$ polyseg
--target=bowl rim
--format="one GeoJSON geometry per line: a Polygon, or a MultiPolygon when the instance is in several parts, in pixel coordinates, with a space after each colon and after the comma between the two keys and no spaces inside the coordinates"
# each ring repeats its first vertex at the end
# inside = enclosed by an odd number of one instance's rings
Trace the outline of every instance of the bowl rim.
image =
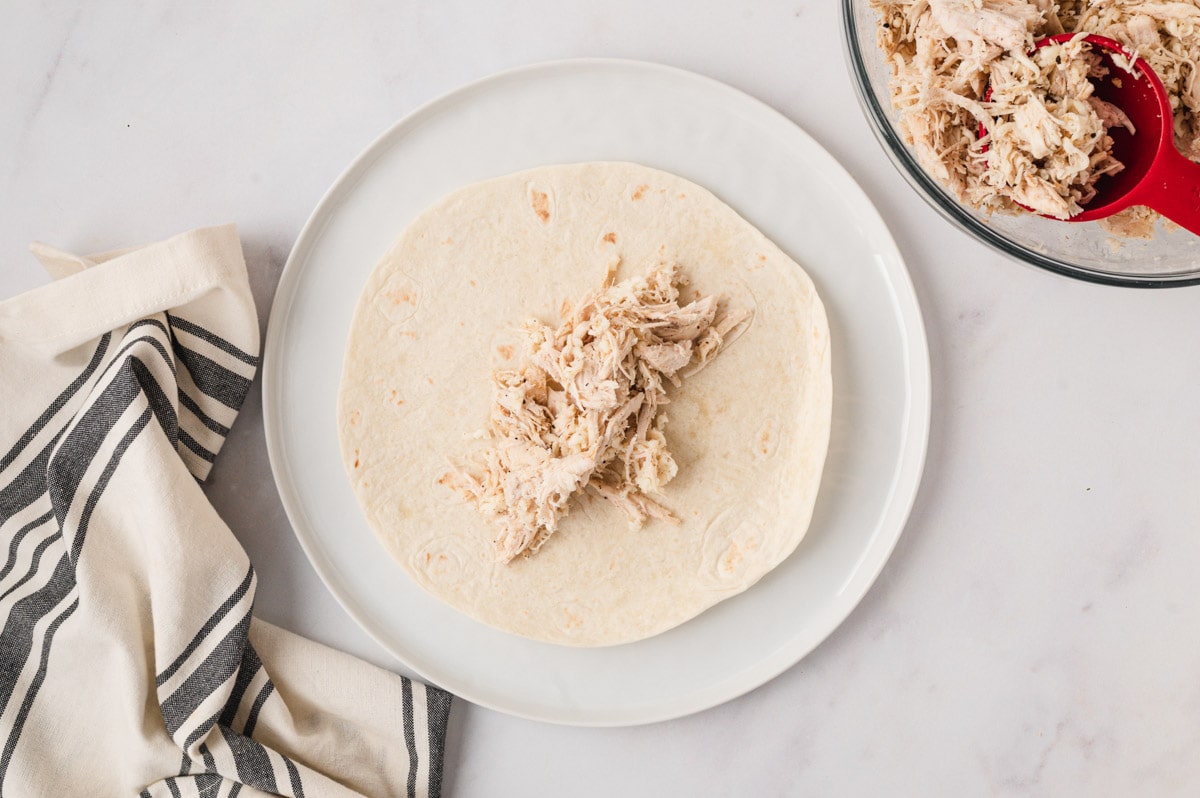
{"type": "Polygon", "coordinates": [[[909,185],[940,215],[999,252],[1024,264],[1031,265],[1063,276],[1103,285],[1139,288],[1162,288],[1200,285],[1200,271],[1166,273],[1158,275],[1145,275],[1111,272],[1078,266],[1027,248],[1000,234],[946,194],[944,189],[921,166],[893,126],[887,110],[882,107],[873,92],[859,43],[858,29],[854,15],[855,0],[842,0],[842,35],[846,60],[860,105],[878,142],[893,165],[909,185]]]}

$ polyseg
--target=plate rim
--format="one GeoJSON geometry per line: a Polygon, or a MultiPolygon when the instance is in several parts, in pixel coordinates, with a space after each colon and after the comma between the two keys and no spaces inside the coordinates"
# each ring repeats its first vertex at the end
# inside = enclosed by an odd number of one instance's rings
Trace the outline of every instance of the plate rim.
{"type": "Polygon", "coordinates": [[[856,609],[879,576],[904,531],[919,490],[927,454],[932,411],[932,384],[930,358],[923,314],[907,264],[878,208],[842,163],[793,120],[755,96],[707,75],[662,63],[627,58],[583,57],[538,61],[495,72],[438,95],[410,110],[378,135],[355,156],[321,196],[299,232],[282,269],[270,309],[263,348],[261,393],[264,434],[273,481],[294,535],[310,565],[342,609],[381,648],[422,679],[476,705],[522,719],[579,727],[625,727],[671,720],[709,709],[749,693],[791,668],[827,640],[856,609]],[[360,613],[351,598],[342,594],[330,564],[315,556],[291,476],[292,472],[274,403],[280,394],[273,386],[281,379],[276,363],[283,344],[283,331],[294,300],[306,260],[329,219],[331,205],[382,152],[384,144],[404,128],[418,124],[425,115],[486,87],[523,76],[585,67],[641,69],[693,81],[707,89],[726,93],[785,124],[792,135],[799,135],[826,157],[849,191],[869,209],[876,234],[882,234],[890,260],[883,268],[901,326],[904,375],[908,383],[899,446],[900,455],[876,530],[896,528],[884,546],[869,543],[851,579],[843,585],[839,595],[854,586],[848,607],[812,641],[789,641],[752,666],[695,691],[623,716],[596,718],[555,716],[502,705],[477,695],[467,685],[442,683],[414,665],[384,638],[374,621],[360,613]]]}

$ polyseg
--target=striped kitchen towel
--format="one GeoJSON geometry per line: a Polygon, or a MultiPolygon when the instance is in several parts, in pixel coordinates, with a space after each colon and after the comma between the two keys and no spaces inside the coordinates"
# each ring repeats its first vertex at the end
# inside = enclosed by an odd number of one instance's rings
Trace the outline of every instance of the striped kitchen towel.
{"type": "Polygon", "coordinates": [[[450,696],[254,619],[255,573],[243,549],[206,499],[198,483],[207,476],[252,382],[258,362],[258,326],[236,230],[227,226],[197,230],[155,245],[84,259],[35,244],[34,251],[58,281],[0,304],[0,725],[0,796],[28,796],[437,796],[450,696]]]}

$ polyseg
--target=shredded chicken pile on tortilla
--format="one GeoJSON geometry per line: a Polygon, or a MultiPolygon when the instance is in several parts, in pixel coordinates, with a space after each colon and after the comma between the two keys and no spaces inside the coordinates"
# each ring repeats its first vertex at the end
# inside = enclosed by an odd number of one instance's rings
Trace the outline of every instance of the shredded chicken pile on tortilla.
{"type": "MultiPolygon", "coordinates": [[[[967,205],[987,211],[1016,212],[1020,205],[1058,217],[1078,212],[1099,177],[1115,169],[1106,130],[1128,121],[1097,102],[1064,104],[1046,88],[1056,80],[1074,80],[1075,76],[1056,77],[1026,55],[1040,38],[1064,32],[1097,33],[1120,41],[1147,61],[1163,81],[1172,101],[1177,146],[1189,157],[1200,162],[1200,79],[1196,76],[1200,50],[1200,2],[1192,0],[870,0],[880,14],[878,41],[892,67],[891,93],[901,127],[925,167],[967,205]],[[989,85],[1015,87],[1023,82],[1028,89],[983,101],[989,85]],[[981,121],[989,134],[980,140],[976,132],[981,121]]],[[[1131,237],[1152,237],[1157,214],[1139,206],[1100,222],[1113,234],[1131,237]]]]}
{"type": "Polygon", "coordinates": [[[615,503],[639,528],[649,516],[674,521],[675,517],[652,497],[677,474],[677,466],[667,447],[663,431],[668,417],[658,410],[668,402],[667,387],[705,366],[749,315],[744,312],[721,312],[717,297],[707,296],[679,305],[679,266],[658,263],[643,277],[626,280],[589,295],[573,308],[565,302],[557,329],[533,320],[524,325],[525,358],[519,369],[495,371],[488,446],[442,480],[476,505],[480,513],[497,524],[496,555],[504,563],[523,553],[533,554],[555,531],[573,495],[585,490],[615,503]]]}

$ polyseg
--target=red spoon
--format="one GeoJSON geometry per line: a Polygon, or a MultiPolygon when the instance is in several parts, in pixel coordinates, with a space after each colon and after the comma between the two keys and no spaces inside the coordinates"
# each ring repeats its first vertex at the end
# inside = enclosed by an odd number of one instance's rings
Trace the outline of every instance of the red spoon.
{"type": "MultiPolygon", "coordinates": [[[[1084,38],[1102,58],[1110,74],[1095,81],[1095,96],[1120,108],[1134,124],[1136,135],[1121,127],[1109,128],[1113,142],[1113,155],[1126,166],[1120,173],[1101,178],[1096,185],[1097,193],[1081,212],[1067,220],[1071,222],[1091,221],[1107,217],[1132,206],[1145,205],[1200,236],[1200,166],[1178,152],[1174,142],[1173,115],[1166,89],[1152,68],[1118,42],[1092,33],[1084,38]],[[1112,60],[1115,52],[1132,62],[1134,73],[1128,72],[1112,60]]],[[[1036,47],[1070,41],[1078,34],[1066,33],[1038,41],[1036,47]]]]}

